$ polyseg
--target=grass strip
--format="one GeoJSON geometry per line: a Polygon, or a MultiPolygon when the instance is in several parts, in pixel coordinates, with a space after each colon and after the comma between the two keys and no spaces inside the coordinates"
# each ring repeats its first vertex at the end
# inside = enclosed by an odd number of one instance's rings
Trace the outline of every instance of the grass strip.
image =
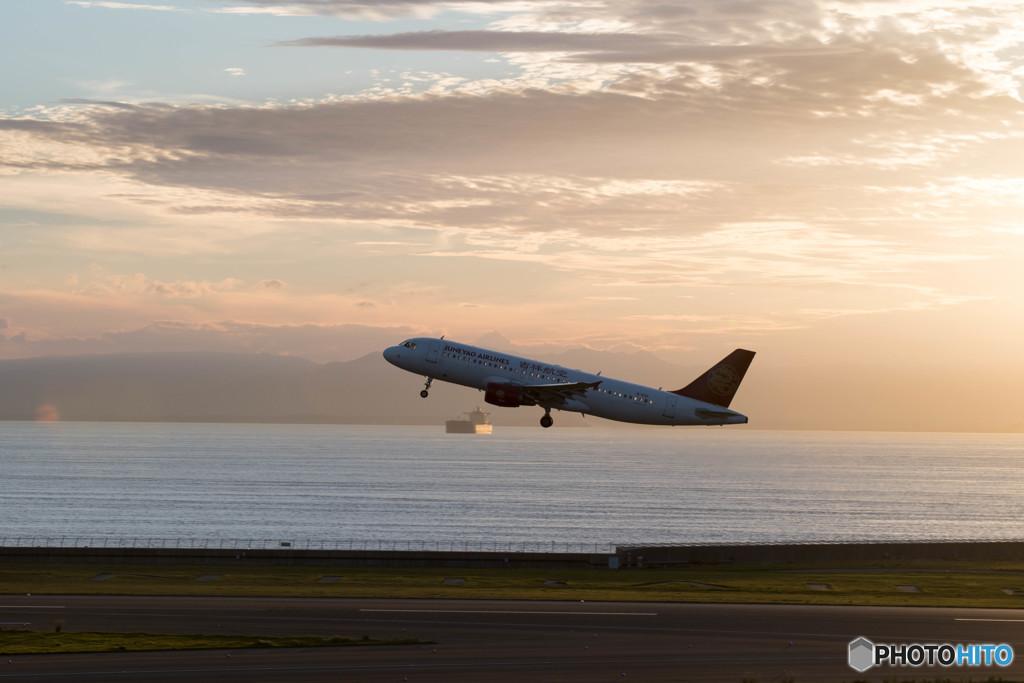
{"type": "Polygon", "coordinates": [[[471,569],[396,567],[330,567],[230,564],[221,565],[37,564],[0,564],[0,592],[10,594],[148,595],[349,598],[428,598],[813,604],[1024,608],[1024,563],[946,562],[915,563],[778,565],[705,565],[668,569],[471,569]],[[197,581],[198,577],[216,572],[217,580],[197,581]],[[918,586],[918,592],[906,592],[898,586],[918,586]],[[328,584],[321,581],[325,573],[337,578],[328,584]],[[95,577],[106,574],[114,575],[99,582],[95,577]],[[462,581],[450,581],[456,574],[462,581]]]}
{"type": "Polygon", "coordinates": [[[268,636],[234,635],[83,632],[45,632],[20,630],[0,630],[0,655],[105,652],[265,648],[345,647],[354,646],[422,644],[430,642],[411,638],[377,639],[367,637],[357,638],[341,636],[268,636]]]}

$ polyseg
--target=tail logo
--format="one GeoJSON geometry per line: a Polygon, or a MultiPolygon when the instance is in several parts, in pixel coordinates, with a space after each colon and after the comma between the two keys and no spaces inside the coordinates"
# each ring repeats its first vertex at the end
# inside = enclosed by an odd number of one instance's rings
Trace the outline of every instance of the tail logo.
{"type": "Polygon", "coordinates": [[[740,375],[731,367],[724,364],[720,364],[712,369],[708,374],[707,380],[708,386],[711,392],[716,395],[722,397],[730,396],[735,393],[740,381],[740,375]]]}

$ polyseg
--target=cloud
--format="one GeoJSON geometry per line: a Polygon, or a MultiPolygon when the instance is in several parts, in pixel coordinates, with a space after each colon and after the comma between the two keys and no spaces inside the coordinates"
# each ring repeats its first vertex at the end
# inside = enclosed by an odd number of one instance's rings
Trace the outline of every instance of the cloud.
{"type": "MultiPolygon", "coordinates": [[[[88,172],[119,178],[140,191],[116,193],[121,201],[141,203],[172,218],[221,216],[251,221],[328,222],[341,234],[355,224],[407,228],[444,237],[448,246],[427,240],[378,240],[408,254],[538,265],[564,272],[611,275],[626,287],[717,287],[727,283],[791,286],[840,281],[862,283],[883,272],[889,279],[959,253],[978,258],[981,248],[935,238],[950,206],[963,226],[975,212],[1018,204],[1012,179],[985,199],[998,207],[955,208],[961,188],[976,187],[1009,167],[996,159],[1021,137],[1008,122],[1021,117],[1021,102],[989,90],[972,69],[947,54],[928,35],[897,36],[885,27],[856,41],[857,51],[805,59],[767,58],[750,62],[640,70],[599,90],[540,89],[507,84],[481,96],[452,92],[331,99],[291,106],[229,107],[142,105],[123,108],[86,104],[60,114],[59,120],[7,119],[6,167],[13,172],[53,173],[88,172]],[[960,159],[992,159],[965,177],[960,159]],[[898,232],[886,227],[896,215],[904,221],[898,232]]],[[[148,283],[154,296],[201,299],[211,284],[184,279],[177,283],[148,283]]],[[[134,244],[126,227],[121,239],[106,241],[134,244]]]]}
{"type": "Polygon", "coordinates": [[[156,280],[148,284],[145,289],[146,294],[154,294],[168,298],[196,298],[208,296],[215,291],[228,291],[236,287],[240,282],[231,278],[217,283],[183,281],[167,283],[156,280]]]}
{"type": "Polygon", "coordinates": [[[137,328],[104,332],[95,336],[59,336],[31,339],[22,337],[13,344],[4,347],[6,357],[116,353],[204,351],[293,355],[320,362],[345,361],[376,352],[404,338],[429,333],[426,329],[403,325],[374,326],[347,324],[323,325],[314,324],[292,325],[259,324],[229,320],[209,323],[194,323],[163,319],[137,328]]]}
{"type": "Polygon", "coordinates": [[[155,5],[94,0],[65,0],[65,4],[78,6],[86,8],[92,8],[96,7],[108,9],[127,10],[140,10],[163,11],[175,12],[186,11],[181,8],[168,5],[155,5]]]}
{"type": "Polygon", "coordinates": [[[59,101],[63,104],[75,104],[95,106],[108,107],[119,109],[133,110],[138,109],[136,105],[122,102],[90,99],[84,98],[66,98],[59,101]]]}
{"type": "MultiPolygon", "coordinates": [[[[569,328],[579,338],[662,343],[681,330],[781,330],[834,315],[846,320],[867,312],[916,312],[963,305],[983,287],[979,261],[1010,253],[1019,227],[1022,137],[1018,36],[1024,10],[1018,2],[988,2],[983,9],[946,0],[874,2],[765,0],[754,3],[713,0],[576,3],[476,3],[471,27],[493,18],[485,29],[344,36],[291,42],[380,49],[503,51],[503,69],[487,77],[395,69],[366,91],[248,106],[119,102],[111,95],[67,101],[0,119],[0,200],[13,209],[59,212],[73,230],[21,231],[16,247],[64,247],[59,281],[70,253],[120,258],[124,273],[83,275],[72,296],[26,292],[18,308],[4,308],[33,339],[101,339],[158,318],[187,326],[178,338],[237,338],[235,328],[202,329],[232,316],[258,324],[413,321],[422,327],[471,303],[473,324],[495,327],[515,318],[539,337],[546,327],[569,328]],[[272,259],[289,251],[309,231],[318,239],[301,241],[313,260],[351,251],[345,268],[327,285],[272,259]],[[65,313],[77,306],[103,308],[103,321],[71,334],[65,313]],[[274,263],[274,281],[258,266],[244,274],[249,285],[227,283],[235,264],[274,263]],[[516,296],[483,286],[478,300],[463,293],[491,281],[517,281],[516,296]],[[626,307],[635,318],[615,331],[598,329],[626,307]],[[203,254],[179,274],[168,265],[181,254],[203,254]],[[314,292],[343,282],[345,296],[314,292]],[[165,258],[158,269],[140,261],[156,253],[165,258]],[[736,308],[735,326],[714,316],[736,308]],[[377,289],[355,287],[347,278],[371,281],[377,289]],[[36,302],[51,315],[29,319],[36,302]]],[[[341,16],[429,16],[464,8],[437,2],[240,2],[219,9],[341,16]]]]}
{"type": "Polygon", "coordinates": [[[272,289],[277,290],[282,289],[286,286],[285,283],[280,280],[274,279],[266,279],[268,280],[263,280],[257,283],[257,288],[268,289],[272,289]]]}
{"type": "Polygon", "coordinates": [[[193,299],[211,296],[214,293],[230,291],[242,284],[240,280],[233,278],[226,278],[218,282],[184,280],[169,282],[152,279],[141,273],[126,275],[108,273],[98,267],[93,267],[89,280],[83,284],[75,279],[76,293],[89,296],[141,297],[152,296],[169,299],[193,299]]]}
{"type": "Polygon", "coordinates": [[[306,38],[280,42],[274,45],[290,47],[350,47],[401,50],[442,50],[500,52],[567,52],[622,49],[636,49],[645,44],[662,45],[668,38],[635,34],[590,34],[545,32],[473,30],[455,31],[432,30],[428,31],[383,35],[340,36],[334,37],[306,38]]]}
{"type": "Polygon", "coordinates": [[[805,328],[809,321],[792,319],[782,316],[764,315],[760,316],[728,315],[697,315],[659,314],[657,315],[645,315],[625,316],[624,319],[632,321],[664,323],[670,323],[675,331],[689,335],[712,335],[744,333],[753,333],[760,334],[805,328]]]}
{"type": "Polygon", "coordinates": [[[29,132],[34,133],[54,133],[66,128],[65,124],[49,121],[43,121],[32,119],[0,119],[0,130],[29,132]]]}
{"type": "Polygon", "coordinates": [[[224,69],[225,73],[232,77],[242,77],[246,75],[245,69],[240,67],[229,67],[224,69]]]}
{"type": "Polygon", "coordinates": [[[818,56],[858,52],[861,48],[820,45],[789,47],[747,45],[687,45],[670,35],[612,33],[598,34],[594,33],[478,30],[454,31],[429,31],[394,34],[308,38],[279,42],[274,45],[286,47],[337,47],[400,50],[443,50],[510,53],[523,52],[569,53],[562,59],[579,63],[653,63],[708,62],[775,57],[818,56]]]}
{"type": "Polygon", "coordinates": [[[412,0],[226,0],[242,6],[236,7],[225,7],[215,11],[232,14],[260,13],[286,16],[303,15],[315,15],[336,17],[346,19],[357,19],[382,21],[405,17],[428,18],[446,10],[455,9],[484,12],[520,9],[524,6],[521,0],[470,0],[466,1],[412,0]]]}
{"type": "Polygon", "coordinates": [[[1005,144],[1018,134],[1001,122],[1021,115],[1019,102],[996,96],[980,97],[968,71],[938,56],[907,65],[897,56],[878,51],[816,59],[783,68],[768,64],[721,71],[712,85],[687,68],[672,77],[634,77],[617,84],[612,91],[577,94],[531,90],[496,92],[486,97],[450,94],[320,103],[297,107],[227,108],[151,105],[122,109],[88,107],[70,121],[3,120],[0,125],[11,137],[5,164],[12,171],[93,171],[116,175],[151,190],[139,201],[166,203],[167,211],[186,216],[229,214],[314,220],[389,221],[419,227],[612,234],[642,226],[646,231],[701,232],[724,222],[765,218],[849,220],[855,206],[858,220],[886,217],[891,201],[865,187],[883,187],[898,179],[884,173],[893,167],[910,170],[898,180],[901,185],[939,186],[950,172],[941,164],[1005,144]],[[912,107],[890,100],[868,98],[883,88],[920,93],[929,106],[912,107]],[[946,94],[930,94],[929,79],[964,83],[946,94]],[[792,92],[801,92],[801,107],[791,106],[792,92]],[[758,82],[761,77],[774,79],[772,88],[758,82]]]}
{"type": "MultiPolygon", "coordinates": [[[[616,287],[637,287],[651,290],[689,288],[700,289],[774,287],[810,289],[827,285],[863,288],[863,294],[884,288],[878,295],[895,302],[891,279],[928,264],[964,262],[984,257],[962,253],[956,241],[944,248],[935,243],[893,245],[887,238],[870,238],[814,225],[781,222],[726,225],[700,235],[611,237],[575,235],[550,235],[530,241],[524,246],[515,236],[471,236],[466,247],[427,253],[439,259],[469,258],[539,264],[572,273],[585,274],[600,287],[602,278],[611,278],[616,287]]],[[[925,299],[931,306],[958,303],[932,292],[925,299]]]]}

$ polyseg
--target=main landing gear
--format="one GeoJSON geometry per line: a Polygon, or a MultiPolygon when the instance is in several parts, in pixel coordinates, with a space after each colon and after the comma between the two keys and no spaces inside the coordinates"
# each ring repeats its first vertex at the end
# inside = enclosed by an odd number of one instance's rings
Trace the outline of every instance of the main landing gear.
{"type": "Polygon", "coordinates": [[[427,398],[429,394],[429,390],[431,386],[433,379],[432,377],[427,377],[425,385],[423,390],[421,390],[420,395],[423,398],[427,398]]]}
{"type": "Polygon", "coordinates": [[[544,428],[550,428],[553,424],[553,419],[550,414],[549,408],[545,413],[540,420],[540,425],[544,428]]]}

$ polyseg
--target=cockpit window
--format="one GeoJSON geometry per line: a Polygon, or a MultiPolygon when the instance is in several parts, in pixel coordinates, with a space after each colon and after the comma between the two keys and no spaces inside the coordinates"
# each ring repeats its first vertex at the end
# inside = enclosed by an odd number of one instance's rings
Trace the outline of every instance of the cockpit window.
{"type": "Polygon", "coordinates": [[[416,345],[415,342],[411,341],[406,341],[401,344],[401,346],[414,350],[416,349],[416,345]]]}

